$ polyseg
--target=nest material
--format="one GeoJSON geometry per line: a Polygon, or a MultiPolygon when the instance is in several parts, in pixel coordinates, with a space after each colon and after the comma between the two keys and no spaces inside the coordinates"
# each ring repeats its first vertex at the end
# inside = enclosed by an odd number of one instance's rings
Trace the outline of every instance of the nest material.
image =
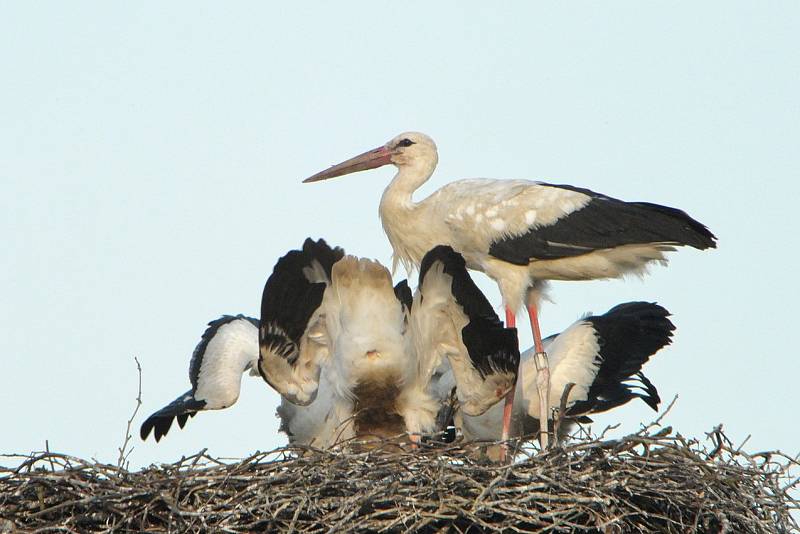
{"type": "Polygon", "coordinates": [[[54,453],[31,454],[17,469],[0,468],[0,533],[20,531],[103,532],[251,532],[255,531],[330,532],[703,532],[799,532],[791,513],[800,504],[789,495],[799,483],[790,479],[790,470],[797,467],[797,460],[778,453],[748,454],[734,447],[718,429],[711,433],[704,445],[666,430],[642,432],[619,440],[584,439],[539,456],[520,448],[517,464],[501,466],[476,458],[479,448],[474,444],[430,447],[353,452],[350,448],[325,451],[293,447],[255,455],[229,464],[199,453],[174,464],[150,467],[137,472],[54,453]]]}

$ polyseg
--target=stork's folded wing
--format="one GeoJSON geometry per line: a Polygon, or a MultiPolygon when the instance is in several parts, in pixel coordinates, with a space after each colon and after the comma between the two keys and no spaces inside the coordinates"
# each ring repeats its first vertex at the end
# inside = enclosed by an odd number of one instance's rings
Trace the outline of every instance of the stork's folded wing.
{"type": "Polygon", "coordinates": [[[329,283],[332,265],[344,255],[343,249],[330,247],[322,240],[315,242],[307,238],[302,250],[291,251],[279,260],[266,283],[262,296],[261,320],[259,331],[259,357],[258,368],[261,375],[272,387],[291,402],[300,405],[307,405],[315,400],[319,383],[320,363],[328,355],[328,339],[321,305],[324,293],[329,283]]]}
{"type": "Polygon", "coordinates": [[[479,415],[503,398],[515,383],[519,356],[516,329],[505,329],[488,301],[468,275],[463,257],[447,246],[438,246],[427,253],[421,264],[420,279],[411,314],[411,326],[420,365],[432,374],[446,355],[455,376],[457,395],[461,409],[468,415],[479,415]]]}

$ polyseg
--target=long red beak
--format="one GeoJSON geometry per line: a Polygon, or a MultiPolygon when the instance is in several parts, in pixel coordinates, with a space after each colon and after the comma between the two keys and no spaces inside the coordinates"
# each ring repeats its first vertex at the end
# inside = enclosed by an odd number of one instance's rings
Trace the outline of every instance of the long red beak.
{"type": "Polygon", "coordinates": [[[391,163],[392,152],[384,146],[379,147],[354,157],[303,180],[303,183],[307,183],[319,181],[365,170],[376,168],[391,163]]]}

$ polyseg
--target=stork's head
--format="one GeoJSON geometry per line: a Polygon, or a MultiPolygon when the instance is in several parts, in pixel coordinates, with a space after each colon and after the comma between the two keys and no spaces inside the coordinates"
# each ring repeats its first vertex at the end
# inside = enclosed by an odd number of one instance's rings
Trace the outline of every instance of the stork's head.
{"type": "Polygon", "coordinates": [[[304,180],[304,183],[319,181],[352,173],[392,164],[399,168],[415,166],[427,167],[432,171],[438,160],[437,146],[429,136],[419,132],[405,132],[396,136],[382,146],[366,152],[331,167],[304,180]]]}

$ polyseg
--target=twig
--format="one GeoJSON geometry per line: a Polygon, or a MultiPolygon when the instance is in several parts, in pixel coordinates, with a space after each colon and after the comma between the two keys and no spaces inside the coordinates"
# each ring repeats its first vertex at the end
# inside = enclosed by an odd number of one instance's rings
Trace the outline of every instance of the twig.
{"type": "Polygon", "coordinates": [[[643,426],[639,433],[644,433],[649,432],[652,428],[656,427],[661,426],[661,421],[671,410],[678,399],[679,396],[676,394],[666,408],[660,413],[656,419],[652,421],[648,424],[643,426]]]}
{"type": "MultiPolygon", "coordinates": [[[[55,471],[55,466],[53,462],[52,458],[48,458],[51,466],[51,471],[55,471]]],[[[49,440],[47,440],[45,442],[46,444],[46,448],[45,448],[48,455],[48,457],[50,453],[49,444],[49,440]]]]}
{"type": "Polygon", "coordinates": [[[124,441],[122,445],[119,449],[119,456],[117,462],[117,467],[121,469],[125,467],[125,463],[128,457],[133,450],[133,447],[126,454],[126,449],[131,439],[131,426],[142,404],[141,396],[142,390],[142,369],[138,359],[135,355],[134,358],[137,368],[138,380],[138,389],[135,408],[130,418],[127,423],[124,441]]]}

